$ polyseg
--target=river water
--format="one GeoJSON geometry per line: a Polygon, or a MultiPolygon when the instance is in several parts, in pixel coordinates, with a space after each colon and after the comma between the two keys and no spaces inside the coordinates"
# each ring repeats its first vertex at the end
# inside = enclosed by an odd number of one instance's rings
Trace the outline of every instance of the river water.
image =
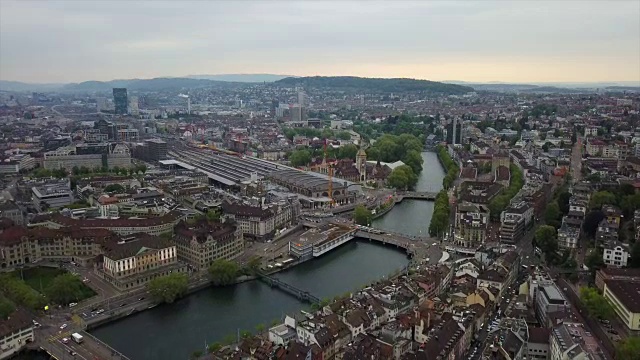
{"type": "MultiPolygon", "coordinates": [[[[432,201],[416,200],[404,200],[400,203],[395,205],[392,211],[380,218],[374,220],[372,225],[377,228],[409,235],[420,236],[428,236],[428,229],[433,212],[434,205],[432,201]]],[[[430,152],[422,152],[423,161],[423,170],[420,174],[416,187],[416,191],[439,192],[442,188],[442,180],[445,174],[438,160],[436,153],[430,152]]]]}
{"type": "MultiPolygon", "coordinates": [[[[195,350],[205,350],[205,345],[237,334],[238,330],[254,330],[258,324],[269,325],[283,316],[309,307],[288,294],[257,281],[253,281],[228,287],[205,289],[169,305],[163,305],[106,325],[92,331],[93,334],[134,360],[161,360],[186,359],[195,350]]],[[[404,253],[393,248],[361,241],[348,243],[321,257],[302,264],[277,275],[283,281],[307,291],[320,298],[331,298],[359,288],[393,273],[407,265],[408,259],[404,253]]],[[[418,235],[426,232],[434,205],[429,201],[406,200],[373,224],[377,227],[418,235]]],[[[444,174],[434,153],[423,153],[424,163],[416,189],[420,191],[439,191],[444,174]]]]}

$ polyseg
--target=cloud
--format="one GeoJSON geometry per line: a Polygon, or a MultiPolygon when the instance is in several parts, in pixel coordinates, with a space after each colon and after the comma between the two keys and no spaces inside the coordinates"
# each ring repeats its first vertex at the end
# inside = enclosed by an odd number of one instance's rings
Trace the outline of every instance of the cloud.
{"type": "Polygon", "coordinates": [[[619,80],[640,80],[640,1],[630,1],[380,1],[59,1],[55,0],[35,2],[4,0],[0,2],[0,79],[34,81],[76,81],[133,77],[178,76],[194,73],[268,72],[298,74],[365,73],[369,76],[404,76],[482,81],[538,81],[552,77],[571,77],[571,81],[619,80]]]}

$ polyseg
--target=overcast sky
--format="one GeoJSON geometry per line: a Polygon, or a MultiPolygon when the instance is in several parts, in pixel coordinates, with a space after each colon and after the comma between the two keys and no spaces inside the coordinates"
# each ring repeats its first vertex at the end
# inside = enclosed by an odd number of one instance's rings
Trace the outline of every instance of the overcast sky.
{"type": "Polygon", "coordinates": [[[0,79],[33,82],[71,82],[200,74],[265,73],[300,75],[351,75],[373,77],[407,77],[436,80],[538,82],[640,81],[640,0],[578,1],[545,1],[505,0],[388,2],[360,1],[232,1],[136,1],[122,0],[24,1],[0,0],[0,79]]]}

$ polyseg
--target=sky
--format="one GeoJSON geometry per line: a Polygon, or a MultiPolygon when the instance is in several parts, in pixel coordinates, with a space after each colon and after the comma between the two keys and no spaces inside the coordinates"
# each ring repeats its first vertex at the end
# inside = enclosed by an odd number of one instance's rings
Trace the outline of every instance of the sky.
{"type": "Polygon", "coordinates": [[[563,82],[640,81],[640,0],[570,1],[543,0],[405,1],[358,1],[266,0],[208,1],[54,0],[30,1],[0,0],[0,79],[39,83],[57,83],[202,74],[270,73],[301,76],[324,75],[347,75],[371,77],[406,77],[439,81],[452,80],[475,82],[563,82]]]}

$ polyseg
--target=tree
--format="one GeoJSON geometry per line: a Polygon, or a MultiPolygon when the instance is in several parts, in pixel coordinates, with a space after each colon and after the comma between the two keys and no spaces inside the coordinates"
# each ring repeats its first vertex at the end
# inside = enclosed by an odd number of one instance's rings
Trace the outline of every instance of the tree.
{"type": "Polygon", "coordinates": [[[631,248],[630,254],[630,258],[629,267],[636,268],[640,268],[640,241],[635,241],[631,248]]]}
{"type": "Polygon", "coordinates": [[[547,254],[551,254],[555,253],[558,247],[556,236],[556,230],[553,226],[545,225],[541,225],[536,231],[534,237],[536,246],[540,248],[543,253],[547,254]]]}
{"type": "Polygon", "coordinates": [[[208,345],[208,349],[207,347],[209,353],[214,353],[218,351],[222,348],[222,344],[217,342],[215,342],[213,343],[208,345]]]}
{"type": "Polygon", "coordinates": [[[80,278],[69,273],[66,273],[61,275],[56,276],[45,290],[44,292],[51,301],[57,304],[64,305],[78,301],[85,297],[85,286],[80,279],[80,278]]]}
{"type": "Polygon", "coordinates": [[[407,165],[413,170],[414,174],[419,174],[422,170],[423,159],[420,152],[415,150],[409,150],[403,159],[403,162],[407,165]]]}
{"type": "Polygon", "coordinates": [[[254,256],[247,262],[246,269],[249,275],[253,275],[254,276],[258,274],[260,270],[262,262],[261,258],[258,256],[254,256]]]}
{"type": "Polygon", "coordinates": [[[372,215],[371,211],[367,209],[364,205],[359,205],[355,208],[354,213],[354,219],[355,223],[361,225],[365,226],[369,226],[371,223],[372,219],[372,215]]]}
{"type": "Polygon", "coordinates": [[[2,296],[0,296],[0,320],[6,320],[9,316],[15,309],[14,305],[7,299],[2,296]]]}
{"type": "Polygon", "coordinates": [[[590,205],[590,209],[600,209],[604,205],[611,205],[616,203],[616,198],[614,194],[610,192],[606,191],[600,191],[593,194],[591,198],[590,205]]]}
{"type": "Polygon", "coordinates": [[[611,319],[615,316],[615,312],[612,306],[606,298],[600,294],[596,288],[586,287],[582,287],[580,290],[580,296],[581,300],[587,309],[589,315],[594,316],[600,319],[611,319]]]}
{"type": "Polygon", "coordinates": [[[418,178],[414,173],[411,167],[407,165],[401,165],[392,170],[390,174],[387,179],[388,185],[399,190],[406,190],[414,187],[417,182],[418,178]]]}
{"type": "Polygon", "coordinates": [[[0,294],[3,295],[14,304],[20,306],[24,306],[33,310],[40,310],[46,302],[44,297],[20,279],[8,274],[0,274],[0,294]]]}
{"type": "Polygon", "coordinates": [[[243,339],[251,338],[252,334],[250,331],[246,330],[241,330],[240,333],[240,337],[243,339]]]}
{"type": "Polygon", "coordinates": [[[234,283],[239,274],[239,270],[238,266],[235,262],[222,259],[218,259],[212,263],[208,270],[212,283],[217,286],[221,286],[228,285],[234,283]]]}
{"type": "Polygon", "coordinates": [[[352,144],[348,144],[339,148],[338,155],[337,157],[340,159],[355,159],[358,152],[358,148],[357,146],[352,144]]]}
{"type": "Polygon", "coordinates": [[[78,166],[74,166],[72,169],[72,174],[77,176],[78,175],[80,174],[80,170],[78,166]]]}
{"type": "Polygon", "coordinates": [[[342,132],[339,132],[335,135],[338,140],[349,140],[351,139],[351,135],[349,132],[345,131],[340,131],[342,132]]]}
{"type": "Polygon", "coordinates": [[[542,147],[542,149],[545,153],[549,151],[550,146],[554,145],[553,144],[549,142],[545,142],[542,147]]]}
{"type": "Polygon", "coordinates": [[[562,215],[560,208],[556,200],[546,207],[544,218],[546,223],[551,226],[555,228],[559,228],[561,224],[560,220],[562,215]]]}
{"type": "Polygon", "coordinates": [[[588,236],[592,238],[595,236],[596,231],[599,224],[604,218],[604,213],[600,210],[591,210],[585,217],[582,226],[584,233],[588,236]]]}
{"type": "Polygon", "coordinates": [[[302,150],[296,150],[292,152],[289,156],[289,160],[294,167],[305,166],[311,162],[311,154],[308,150],[304,149],[302,150]]]}
{"type": "Polygon", "coordinates": [[[434,209],[429,227],[429,232],[430,236],[440,236],[447,230],[449,225],[450,209],[448,194],[446,190],[441,190],[437,195],[434,204],[434,209]]]}
{"type": "Polygon", "coordinates": [[[634,336],[630,336],[625,338],[616,344],[616,360],[638,360],[639,358],[638,354],[640,354],[640,337],[634,336]]]}
{"type": "Polygon", "coordinates": [[[126,191],[124,187],[122,185],[118,184],[110,184],[105,187],[103,191],[106,193],[115,193],[120,194],[125,192],[126,191]]]}
{"type": "Polygon", "coordinates": [[[193,351],[190,357],[191,359],[195,360],[200,358],[204,355],[202,350],[195,350],[197,351],[193,351]]]}
{"type": "Polygon", "coordinates": [[[260,323],[255,326],[256,330],[258,333],[262,333],[265,329],[266,328],[265,324],[260,323]]]}
{"type": "Polygon", "coordinates": [[[561,212],[566,215],[569,211],[569,203],[570,199],[573,195],[567,191],[562,191],[558,196],[558,198],[557,203],[561,212]]]}
{"type": "Polygon", "coordinates": [[[206,219],[211,222],[214,221],[219,221],[221,217],[221,213],[219,210],[215,209],[211,209],[207,211],[206,215],[206,219]]]}
{"type": "Polygon", "coordinates": [[[604,267],[603,255],[601,251],[594,249],[585,259],[585,264],[593,274],[599,269],[603,267],[604,267]]]}
{"type": "Polygon", "coordinates": [[[188,288],[188,278],[186,274],[180,273],[172,273],[165,276],[161,276],[153,279],[147,284],[147,288],[153,298],[157,301],[161,302],[172,303],[187,292],[188,288]]]}

